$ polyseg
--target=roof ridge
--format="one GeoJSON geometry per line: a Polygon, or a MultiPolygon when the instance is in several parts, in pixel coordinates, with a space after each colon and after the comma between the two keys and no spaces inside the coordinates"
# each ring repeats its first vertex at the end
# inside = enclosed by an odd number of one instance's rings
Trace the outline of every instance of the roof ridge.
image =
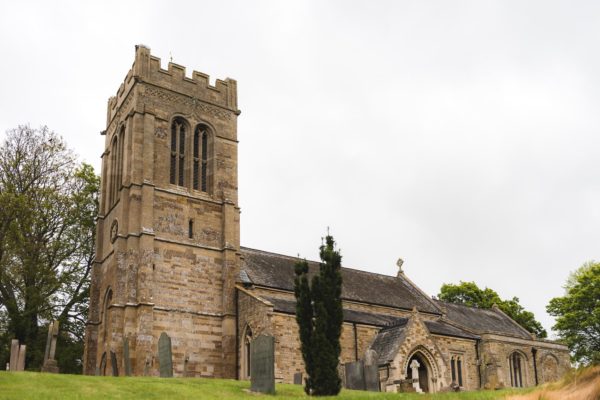
{"type": "MultiPolygon", "coordinates": [[[[299,257],[291,256],[285,254],[268,251],[251,248],[243,246],[240,246],[240,249],[276,256],[284,257],[288,259],[295,260],[305,260],[312,263],[320,264],[322,262],[299,257]]],[[[376,272],[366,271],[361,269],[349,267],[342,266],[340,269],[353,271],[366,274],[382,276],[383,277],[396,279],[396,276],[384,274],[376,272]]]]}
{"type": "Polygon", "coordinates": [[[475,306],[465,305],[467,304],[454,303],[437,299],[433,300],[433,301],[445,304],[449,304],[449,305],[462,307],[477,310],[486,311],[490,311],[495,313],[493,309],[491,308],[483,308],[475,306]]]}

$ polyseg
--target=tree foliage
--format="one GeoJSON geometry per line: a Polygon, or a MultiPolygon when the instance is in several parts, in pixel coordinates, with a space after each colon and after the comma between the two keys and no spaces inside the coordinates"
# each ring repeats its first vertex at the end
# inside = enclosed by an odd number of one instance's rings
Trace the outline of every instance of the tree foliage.
{"type": "Polygon", "coordinates": [[[502,300],[497,292],[487,287],[483,289],[479,288],[474,282],[465,282],[461,281],[458,285],[452,284],[443,284],[438,295],[440,300],[452,303],[465,305],[478,308],[489,309],[495,304],[506,314],[528,331],[540,338],[547,338],[547,333],[539,321],[536,320],[533,313],[524,309],[520,304],[517,297],[507,300],[502,300]]]}
{"type": "Polygon", "coordinates": [[[584,364],[600,364],[600,263],[588,262],[571,274],[566,283],[564,296],[553,298],[547,306],[548,313],[556,318],[556,323],[553,328],[564,342],[570,348],[574,361],[584,364]]]}
{"type": "Polygon", "coordinates": [[[307,394],[320,396],[331,395],[337,395],[341,389],[341,381],[337,369],[341,350],[340,339],[343,320],[343,315],[341,297],[342,284],[341,267],[341,255],[335,248],[335,242],[332,236],[327,235],[325,242],[320,248],[320,256],[321,260],[319,274],[312,277],[310,286],[308,276],[309,269],[307,261],[301,261],[296,264],[295,273],[296,318],[299,328],[302,355],[305,363],[305,369],[308,376],[305,381],[305,390],[307,394]]]}
{"type": "MultiPolygon", "coordinates": [[[[89,293],[89,276],[94,253],[95,225],[99,180],[91,166],[79,163],[61,138],[46,127],[34,130],[27,125],[8,131],[0,152],[0,320],[5,322],[3,335],[18,339],[28,347],[27,360],[28,368],[37,368],[41,365],[46,334],[45,328],[50,320],[59,319],[65,342],[81,342],[83,338],[84,321],[89,293]]],[[[7,349],[3,347],[0,358],[7,358],[7,349]]],[[[63,358],[65,363],[73,364],[75,360],[63,358]]],[[[60,362],[61,347],[57,347],[57,356],[60,362]]]]}

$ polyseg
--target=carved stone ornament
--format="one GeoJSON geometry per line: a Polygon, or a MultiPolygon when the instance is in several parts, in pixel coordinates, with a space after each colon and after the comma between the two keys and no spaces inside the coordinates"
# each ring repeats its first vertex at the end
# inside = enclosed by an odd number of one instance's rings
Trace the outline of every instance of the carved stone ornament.
{"type": "Polygon", "coordinates": [[[110,237],[111,243],[114,243],[116,241],[118,234],[118,222],[115,218],[112,223],[111,225],[110,232],[110,237]]]}

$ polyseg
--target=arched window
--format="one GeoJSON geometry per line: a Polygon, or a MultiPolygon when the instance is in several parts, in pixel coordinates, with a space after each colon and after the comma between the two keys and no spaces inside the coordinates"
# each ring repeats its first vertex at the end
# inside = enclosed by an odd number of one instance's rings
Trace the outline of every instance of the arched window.
{"type": "Polygon", "coordinates": [[[462,357],[460,356],[452,356],[451,359],[451,364],[452,384],[454,384],[462,387],[463,386],[462,365],[462,357]]]}
{"type": "Polygon", "coordinates": [[[116,199],[116,192],[117,172],[117,168],[118,142],[117,135],[115,135],[112,141],[110,153],[110,172],[109,195],[108,199],[109,209],[113,205],[116,199]]]}
{"type": "Polygon", "coordinates": [[[251,371],[251,357],[250,344],[252,340],[252,332],[251,327],[247,326],[245,331],[243,340],[242,363],[242,379],[249,379],[251,371]]]}
{"type": "Polygon", "coordinates": [[[185,150],[186,128],[186,124],[183,118],[178,117],[173,120],[171,127],[171,147],[170,170],[170,183],[175,185],[184,186],[185,160],[185,150]]]}
{"type": "Polygon", "coordinates": [[[109,312],[108,308],[110,305],[112,301],[113,295],[112,289],[108,288],[105,294],[104,299],[102,315],[103,335],[103,342],[106,343],[107,331],[108,333],[108,327],[110,320],[108,316],[108,312],[109,312]]]}
{"type": "Polygon", "coordinates": [[[208,192],[208,174],[209,140],[209,136],[208,127],[205,125],[198,125],[195,130],[193,144],[193,189],[208,192]]]}
{"type": "Polygon", "coordinates": [[[523,368],[524,364],[522,355],[517,352],[513,352],[509,357],[509,365],[511,380],[511,386],[516,387],[523,387],[523,368]]]}
{"type": "Polygon", "coordinates": [[[110,157],[110,177],[108,203],[109,207],[113,206],[119,198],[121,186],[122,186],[123,166],[124,140],[125,130],[123,126],[118,134],[115,134],[111,144],[110,157]]]}

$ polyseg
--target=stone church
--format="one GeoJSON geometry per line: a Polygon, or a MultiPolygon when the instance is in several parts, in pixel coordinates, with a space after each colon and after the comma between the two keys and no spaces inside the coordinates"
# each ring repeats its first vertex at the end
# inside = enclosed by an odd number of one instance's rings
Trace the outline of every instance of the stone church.
{"type": "MultiPolygon", "coordinates": [[[[249,379],[249,343],[261,333],[275,337],[275,374],[277,382],[292,383],[295,374],[304,371],[294,313],[293,281],[296,258],[241,246],[238,183],[237,89],[234,79],[218,80],[212,86],[207,75],[195,71],[188,78],[184,67],[169,62],[167,71],[145,46],[136,46],[134,63],[114,97],[109,98],[102,164],[100,210],[98,218],[96,256],[92,276],[90,307],[86,331],[84,373],[89,374],[159,376],[158,339],[164,331],[171,339],[174,376],[249,379]]],[[[342,268],[344,319],[340,365],[362,359],[368,350],[376,351],[381,391],[397,391],[411,376],[411,366],[418,368],[419,390],[432,393],[455,387],[466,389],[531,386],[559,378],[570,366],[568,349],[560,343],[537,339],[497,308],[486,310],[439,302],[428,296],[407,277],[400,266],[396,277],[342,268]]],[[[318,271],[318,263],[310,262],[311,273],[318,271]]]]}

